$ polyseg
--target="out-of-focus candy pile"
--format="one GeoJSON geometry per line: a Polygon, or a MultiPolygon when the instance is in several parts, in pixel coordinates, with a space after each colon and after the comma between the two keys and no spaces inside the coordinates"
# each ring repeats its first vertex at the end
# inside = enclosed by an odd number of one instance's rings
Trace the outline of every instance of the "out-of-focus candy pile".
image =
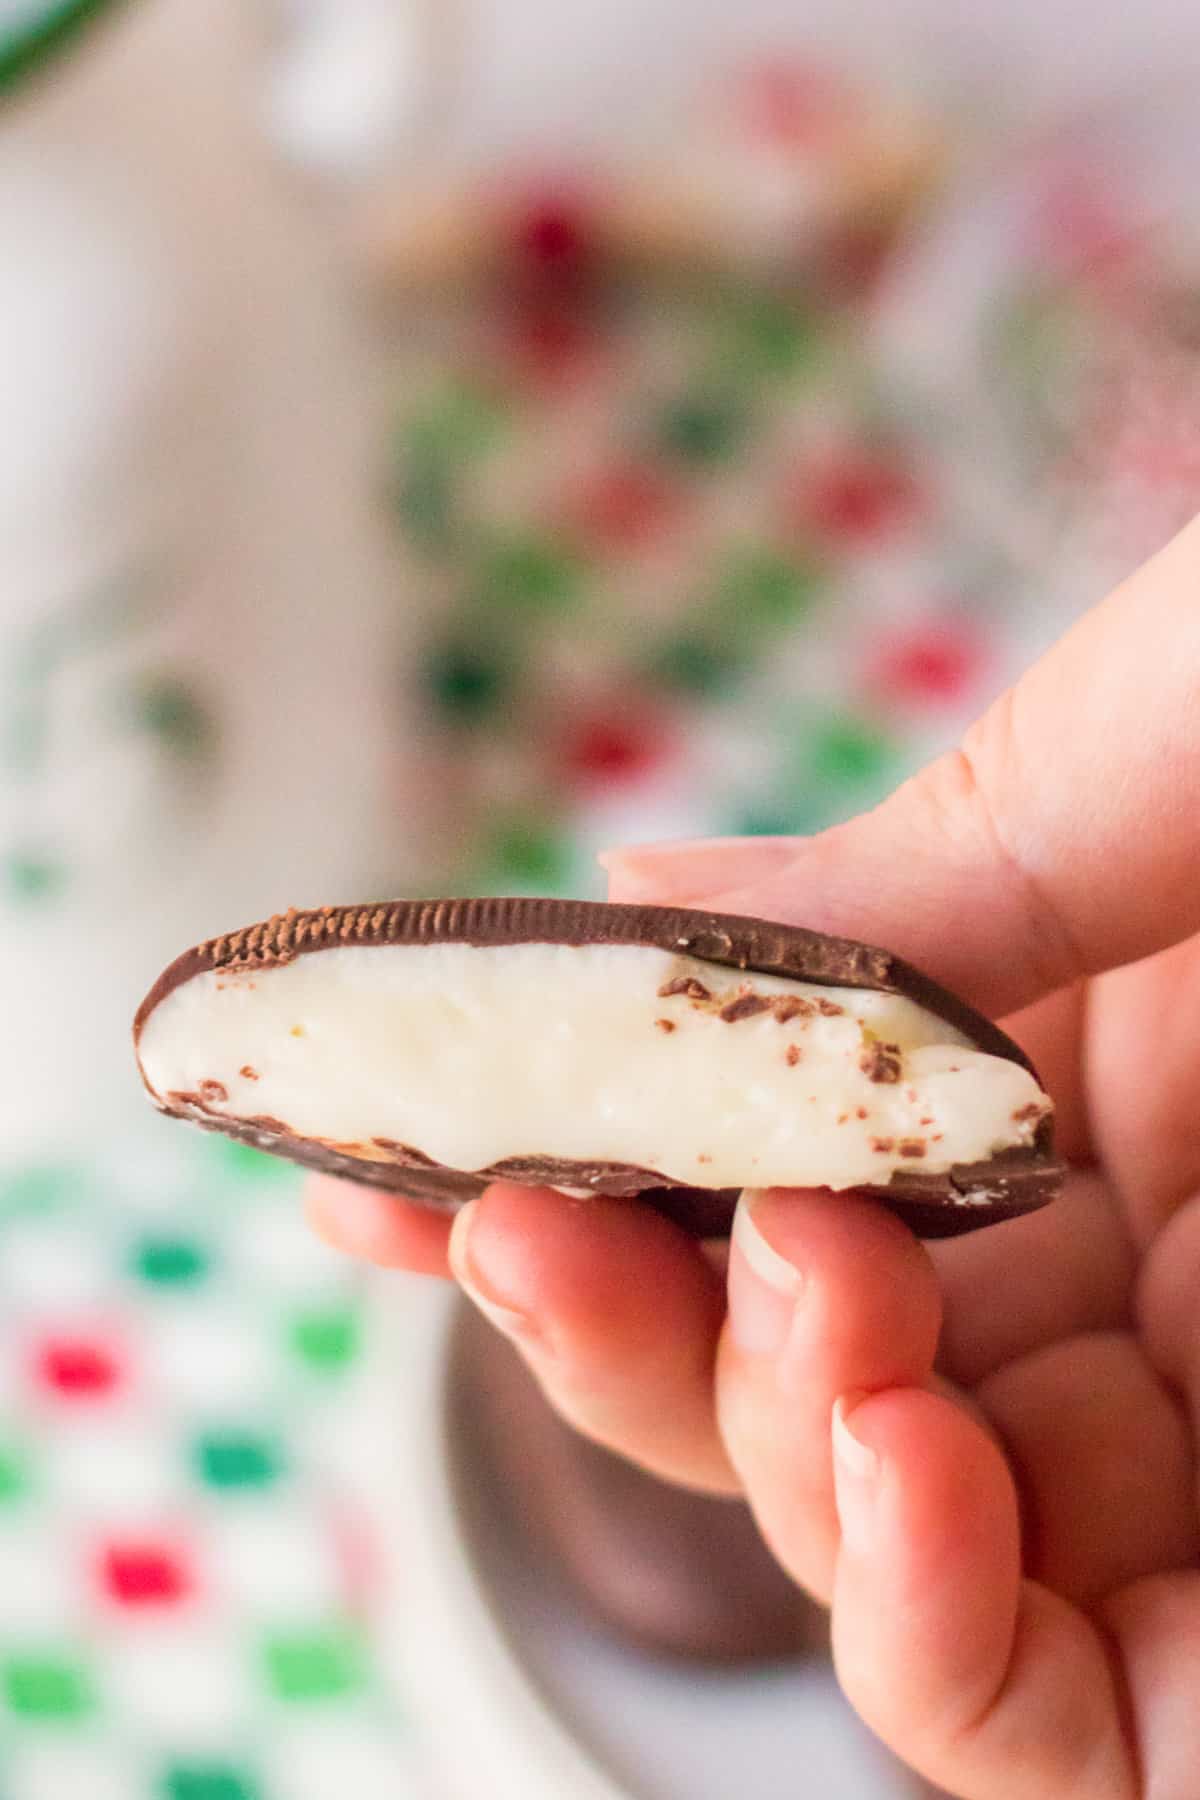
{"type": "MultiPolygon", "coordinates": [[[[1074,179],[1036,232],[997,223],[986,248],[995,266],[980,303],[929,275],[919,307],[927,339],[942,336],[972,380],[922,383],[879,331],[893,268],[910,255],[906,207],[881,206],[839,112],[838,176],[849,212],[813,204],[832,164],[814,151],[813,83],[776,70],[745,117],[758,148],[734,154],[723,136],[708,161],[749,181],[767,153],[783,196],[765,241],[789,219],[809,233],[743,265],[718,256],[657,265],[613,255],[603,195],[544,181],[494,215],[496,253],[464,283],[406,298],[393,341],[376,485],[396,533],[398,612],[420,615],[420,646],[391,677],[423,732],[379,841],[410,815],[434,822],[422,883],[428,890],[595,891],[594,850],[630,836],[810,831],[872,803],[957,730],[1108,579],[1154,548],[1200,501],[1200,292],[1085,179],[1074,179]]],[[[382,1688],[373,1645],[381,1608],[404,1603],[372,1584],[372,1547],[340,1457],[339,1418],[361,1326],[356,1278],[301,1234],[295,1177],[253,1155],[165,1130],[108,1165],[32,1163],[0,1190],[0,1788],[9,1800],[367,1800],[429,1791],[409,1764],[414,1738],[382,1688]]],[[[204,764],[208,716],[167,669],[138,715],[159,756],[204,764]]],[[[4,842],[10,914],[32,921],[53,905],[71,847],[4,842]]],[[[18,768],[35,783],[42,764],[27,702],[4,720],[18,768]]],[[[1058,181],[1040,164],[1021,175],[1043,198],[1058,181]]]]}
{"type": "MultiPolygon", "coordinates": [[[[1021,168],[1020,230],[1009,191],[990,231],[995,280],[983,298],[919,287],[924,329],[970,339],[975,393],[917,379],[889,345],[890,279],[913,257],[905,205],[813,221],[749,262],[634,269],[602,248],[628,239],[627,203],[561,189],[505,193],[488,214],[494,253],[469,292],[425,334],[407,314],[394,370],[396,405],[386,486],[410,585],[433,599],[424,653],[413,671],[440,818],[430,889],[585,891],[596,886],[595,850],[630,837],[811,831],[870,804],[961,731],[979,709],[1085,602],[1168,537],[1199,501],[1197,289],[1167,265],[1135,209],[1063,152],[1021,168]]],[[[745,127],[802,192],[813,141],[797,136],[798,92],[776,72],[745,127]]]]}

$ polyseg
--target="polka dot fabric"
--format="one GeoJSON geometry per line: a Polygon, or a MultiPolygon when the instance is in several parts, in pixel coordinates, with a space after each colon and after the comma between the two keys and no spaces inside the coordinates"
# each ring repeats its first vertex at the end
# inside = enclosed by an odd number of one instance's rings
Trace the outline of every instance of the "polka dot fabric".
{"type": "Polygon", "coordinates": [[[0,1777],[6,1800],[94,1800],[316,1800],[342,1790],[373,1800],[430,1792],[414,1773],[414,1737],[377,1669],[375,1545],[351,1476],[343,1416],[360,1343],[359,1283],[353,1269],[311,1239],[301,1218],[297,1173],[238,1147],[153,1133],[142,1169],[130,1143],[107,1165],[28,1169],[0,1189],[0,1311],[5,1321],[0,1381],[0,1777]]]}

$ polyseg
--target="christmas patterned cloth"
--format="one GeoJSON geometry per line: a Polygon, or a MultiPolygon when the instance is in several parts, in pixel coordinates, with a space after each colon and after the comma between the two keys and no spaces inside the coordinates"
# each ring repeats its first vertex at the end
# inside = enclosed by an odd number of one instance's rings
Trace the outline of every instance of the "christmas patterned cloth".
{"type": "MultiPolygon", "coordinates": [[[[593,852],[607,842],[662,835],[812,831],[869,805],[941,745],[1094,593],[1098,568],[1129,566],[1200,500],[1192,404],[1200,376],[1196,290],[1077,187],[1049,235],[994,236],[1004,272],[981,309],[926,283],[926,311],[986,366],[980,393],[958,407],[879,347],[880,280],[899,247],[887,232],[825,234],[819,254],[754,271],[639,274],[605,263],[586,206],[555,190],[512,212],[509,252],[468,292],[409,313],[393,347],[379,484],[392,525],[405,615],[422,598],[420,642],[393,678],[422,721],[422,750],[378,836],[424,824],[426,891],[597,892],[593,852]],[[1038,561],[1053,536],[1079,549],[1089,581],[1046,583],[1038,561]],[[1075,231],[1075,263],[1048,257],[1075,231]]],[[[380,1671],[383,1617],[404,1598],[379,1589],[371,1530],[344,1448],[346,1393],[364,1329],[358,1275],[305,1235],[295,1172],[252,1153],[149,1121],[107,1147],[9,1163],[0,1178],[0,1787],[6,1800],[395,1800],[432,1793],[411,1722],[380,1671]]],[[[5,924],[38,958],[83,868],[106,894],[85,798],[48,806],[79,706],[45,712],[42,677],[93,656],[96,600],[11,660],[6,706],[5,924]]],[[[110,785],[151,766],[175,821],[213,753],[208,708],[169,642],[153,671],[90,720],[87,756],[105,746],[110,785]]]]}

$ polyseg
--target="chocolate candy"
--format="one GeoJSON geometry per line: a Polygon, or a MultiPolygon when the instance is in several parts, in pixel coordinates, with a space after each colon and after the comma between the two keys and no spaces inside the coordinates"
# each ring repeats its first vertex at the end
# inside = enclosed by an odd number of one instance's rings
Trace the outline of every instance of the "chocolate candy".
{"type": "Polygon", "coordinates": [[[504,1555],[518,1554],[531,1565],[530,1579],[540,1579],[553,1567],[591,1617],[623,1638],[661,1656],[722,1663],[828,1654],[828,1616],[792,1582],[767,1549],[745,1502],[670,1485],[577,1433],[555,1414],[519,1354],[473,1308],[463,1307],[453,1341],[450,1375],[451,1435],[463,1506],[493,1542],[501,1519],[505,1528],[504,1555]]]}
{"type": "Polygon", "coordinates": [[[1052,1197],[1063,1177],[1051,1145],[1051,1105],[1022,1051],[992,1023],[897,957],[865,945],[767,921],[675,909],[535,899],[467,899],[296,910],[189,950],[165,971],[139,1009],[134,1029],[143,1081],[161,1110],[294,1160],[452,1209],[498,1178],[641,1199],[703,1237],[727,1232],[738,1193],[745,1187],[817,1186],[871,1193],[926,1237],[957,1233],[1037,1208],[1052,1197]]]}

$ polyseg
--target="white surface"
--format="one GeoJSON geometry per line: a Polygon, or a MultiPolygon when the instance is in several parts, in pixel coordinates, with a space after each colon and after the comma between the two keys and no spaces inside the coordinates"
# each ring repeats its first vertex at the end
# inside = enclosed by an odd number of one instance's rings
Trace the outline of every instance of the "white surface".
{"type": "Polygon", "coordinates": [[[448,1438],[447,1347],[455,1303],[445,1287],[415,1278],[382,1278],[376,1283],[368,1356],[361,1372],[357,1408],[359,1465],[392,1565],[389,1574],[397,1599],[391,1655],[400,1679],[417,1700],[425,1734],[461,1800],[679,1800],[908,1800],[921,1790],[887,1758],[853,1718],[823,1665],[726,1674],[674,1670],[598,1637],[552,1598],[500,1537],[472,1540],[460,1509],[448,1438]]]}

